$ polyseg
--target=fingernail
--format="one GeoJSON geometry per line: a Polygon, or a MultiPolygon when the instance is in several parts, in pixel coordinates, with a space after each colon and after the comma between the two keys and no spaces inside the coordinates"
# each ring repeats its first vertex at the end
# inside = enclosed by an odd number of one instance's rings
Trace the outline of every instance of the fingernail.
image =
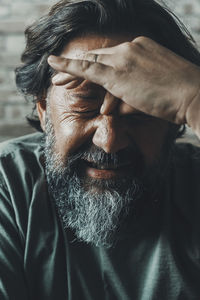
{"type": "Polygon", "coordinates": [[[52,83],[56,83],[60,80],[62,76],[60,74],[56,74],[52,79],[52,83]]]}
{"type": "Polygon", "coordinates": [[[52,55],[50,55],[47,60],[49,64],[50,63],[55,63],[55,60],[56,56],[52,55]]]}

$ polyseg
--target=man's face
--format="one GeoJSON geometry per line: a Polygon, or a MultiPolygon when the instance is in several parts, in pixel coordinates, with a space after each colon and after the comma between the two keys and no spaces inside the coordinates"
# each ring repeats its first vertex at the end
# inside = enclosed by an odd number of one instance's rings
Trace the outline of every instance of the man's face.
{"type": "MultiPolygon", "coordinates": [[[[118,104],[110,115],[103,115],[99,113],[101,107],[105,101],[106,92],[103,88],[85,80],[76,78],[64,86],[53,86],[50,93],[49,100],[51,118],[54,128],[56,139],[55,151],[61,155],[64,160],[82,145],[90,141],[96,146],[102,149],[107,153],[115,153],[122,149],[126,149],[134,141],[140,149],[144,156],[146,165],[151,164],[160,152],[168,126],[167,122],[150,117],[135,109],[131,116],[125,113],[119,115],[117,112],[124,103],[118,99],[118,104]]],[[[127,38],[117,37],[108,38],[92,35],[80,38],[76,38],[67,44],[60,56],[71,58],[78,58],[89,50],[105,47],[111,47],[121,43],[127,41],[127,38]]],[[[95,178],[105,178],[117,176],[117,172],[93,171],[89,168],[85,168],[86,175],[95,178]]],[[[128,165],[126,171],[130,168],[128,165]]]]}
{"type": "MultiPolygon", "coordinates": [[[[110,245],[114,233],[117,229],[119,224],[133,203],[140,198],[144,187],[143,179],[148,180],[152,175],[152,169],[157,176],[160,155],[168,130],[168,122],[148,116],[133,108],[131,114],[127,114],[125,109],[119,109],[126,106],[120,99],[116,99],[116,106],[107,114],[100,114],[101,107],[110,95],[101,87],[86,80],[78,78],[73,78],[64,86],[52,86],[49,92],[47,108],[43,108],[42,104],[38,104],[40,119],[47,134],[46,145],[46,172],[50,191],[58,207],[60,215],[66,227],[72,227],[79,239],[99,245],[110,245]]],[[[79,58],[89,50],[105,47],[111,47],[131,39],[121,37],[107,37],[92,35],[72,39],[66,46],[61,55],[67,58],[79,58]]]]}

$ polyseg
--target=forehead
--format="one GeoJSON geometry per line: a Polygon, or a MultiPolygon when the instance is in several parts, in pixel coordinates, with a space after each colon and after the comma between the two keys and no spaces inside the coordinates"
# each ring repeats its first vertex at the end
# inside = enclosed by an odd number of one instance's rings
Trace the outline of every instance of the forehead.
{"type": "Polygon", "coordinates": [[[131,41],[133,38],[127,35],[119,35],[105,36],[93,34],[90,34],[74,38],[68,42],[66,46],[64,48],[61,54],[61,56],[71,58],[77,58],[81,55],[82,55],[88,51],[95,49],[111,47],[115,46],[124,42],[131,41]]]}
{"type": "MultiPolygon", "coordinates": [[[[107,36],[92,34],[87,34],[87,35],[76,37],[70,40],[63,49],[61,56],[68,58],[73,58],[77,59],[88,51],[95,49],[110,47],[111,47],[115,46],[124,42],[131,41],[133,38],[127,35],[113,35],[107,36]]],[[[92,89],[97,91],[101,91],[102,88],[99,86],[86,80],[85,80],[79,84],[80,83],[73,79],[69,83],[65,85],[65,92],[71,90],[69,91],[73,91],[78,92],[79,91],[92,89]]]]}

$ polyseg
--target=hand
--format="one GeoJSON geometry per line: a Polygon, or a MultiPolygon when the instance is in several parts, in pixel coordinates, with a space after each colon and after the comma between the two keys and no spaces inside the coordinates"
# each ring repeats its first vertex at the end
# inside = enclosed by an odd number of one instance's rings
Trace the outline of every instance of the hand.
{"type": "Polygon", "coordinates": [[[145,37],[138,37],[131,42],[127,42],[110,48],[104,48],[90,51],[80,59],[71,59],[60,57],[50,56],[48,60],[49,64],[56,70],[63,73],[58,73],[52,80],[54,85],[63,85],[71,80],[72,76],[86,79],[102,86],[111,94],[116,97],[109,101],[109,105],[113,105],[112,101],[118,98],[125,102],[130,108],[132,107],[150,115],[157,117],[179,124],[188,123],[196,132],[200,137],[200,68],[172,52],[168,49],[145,37]]]}

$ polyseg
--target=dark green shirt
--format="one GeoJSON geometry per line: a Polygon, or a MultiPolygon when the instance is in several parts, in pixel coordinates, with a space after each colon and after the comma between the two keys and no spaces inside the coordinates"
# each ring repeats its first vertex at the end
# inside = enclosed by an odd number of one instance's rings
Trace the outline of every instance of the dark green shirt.
{"type": "Polygon", "coordinates": [[[186,300],[200,300],[200,150],[190,145],[178,145],[176,149],[170,171],[169,177],[166,182],[162,197],[158,201],[147,206],[132,225],[124,238],[119,241],[114,249],[107,250],[82,243],[74,241],[74,236],[70,231],[64,232],[53,204],[49,198],[43,170],[41,134],[37,133],[20,138],[1,144],[0,149],[0,294],[0,300],[22,300],[26,299],[37,300],[154,300],[186,300]]]}

